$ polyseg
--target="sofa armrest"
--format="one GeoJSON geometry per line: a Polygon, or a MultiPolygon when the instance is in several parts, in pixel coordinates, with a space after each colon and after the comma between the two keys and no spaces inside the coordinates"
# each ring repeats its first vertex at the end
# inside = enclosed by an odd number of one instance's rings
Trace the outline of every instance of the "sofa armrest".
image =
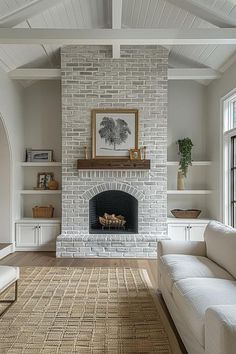
{"type": "Polygon", "coordinates": [[[163,241],[158,241],[158,248],[157,246],[158,252],[158,258],[166,254],[182,254],[189,255],[202,256],[206,256],[206,246],[204,241],[179,241],[169,240],[165,240],[163,241]]]}
{"type": "Polygon", "coordinates": [[[205,316],[205,348],[207,354],[229,354],[236,353],[236,304],[234,305],[221,305],[213,306],[207,309],[205,316]]]}

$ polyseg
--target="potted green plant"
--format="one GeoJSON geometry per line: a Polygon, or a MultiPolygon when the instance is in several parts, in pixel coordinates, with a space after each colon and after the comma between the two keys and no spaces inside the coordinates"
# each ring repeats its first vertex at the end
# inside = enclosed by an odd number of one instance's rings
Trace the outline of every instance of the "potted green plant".
{"type": "Polygon", "coordinates": [[[188,138],[180,139],[177,141],[178,147],[178,153],[180,157],[179,164],[178,176],[177,185],[177,189],[184,189],[184,178],[186,178],[189,166],[192,165],[192,147],[194,146],[190,138],[186,137],[188,138]]]}

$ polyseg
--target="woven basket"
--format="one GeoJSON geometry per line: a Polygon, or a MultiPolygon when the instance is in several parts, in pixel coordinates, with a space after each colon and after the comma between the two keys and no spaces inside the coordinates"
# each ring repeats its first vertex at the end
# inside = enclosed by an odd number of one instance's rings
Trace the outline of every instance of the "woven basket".
{"type": "Polygon", "coordinates": [[[52,205],[48,205],[50,206],[36,206],[32,208],[33,213],[33,217],[36,218],[51,218],[53,217],[54,209],[52,205]]]}
{"type": "Polygon", "coordinates": [[[193,219],[198,217],[200,215],[201,211],[202,210],[194,209],[189,209],[185,210],[179,209],[175,209],[171,210],[171,213],[177,218],[193,218],[193,219]]]}

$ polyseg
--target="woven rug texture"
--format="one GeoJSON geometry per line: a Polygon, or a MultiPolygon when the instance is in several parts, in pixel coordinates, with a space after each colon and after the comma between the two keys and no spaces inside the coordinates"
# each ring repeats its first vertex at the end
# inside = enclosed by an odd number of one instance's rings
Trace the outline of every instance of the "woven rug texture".
{"type": "MultiPolygon", "coordinates": [[[[163,354],[171,353],[168,337],[161,320],[156,306],[141,269],[121,268],[94,268],[50,267],[28,267],[21,269],[18,300],[5,314],[0,320],[0,354],[89,354],[156,353],[163,354]]],[[[1,299],[8,298],[13,295],[13,288],[1,295],[1,299]]],[[[0,310],[4,309],[1,303],[0,310]]]]}

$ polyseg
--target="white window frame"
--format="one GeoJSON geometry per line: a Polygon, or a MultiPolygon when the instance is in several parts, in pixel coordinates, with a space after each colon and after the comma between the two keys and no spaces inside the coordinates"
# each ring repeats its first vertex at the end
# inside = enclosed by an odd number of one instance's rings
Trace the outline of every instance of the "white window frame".
{"type": "Polygon", "coordinates": [[[222,110],[222,120],[221,131],[222,129],[221,138],[221,186],[222,196],[221,201],[223,201],[222,206],[222,218],[224,223],[230,225],[231,223],[231,188],[230,190],[231,180],[231,138],[236,135],[236,127],[233,129],[233,102],[236,102],[236,89],[235,89],[229,93],[229,94],[222,98],[221,102],[222,110]]]}

